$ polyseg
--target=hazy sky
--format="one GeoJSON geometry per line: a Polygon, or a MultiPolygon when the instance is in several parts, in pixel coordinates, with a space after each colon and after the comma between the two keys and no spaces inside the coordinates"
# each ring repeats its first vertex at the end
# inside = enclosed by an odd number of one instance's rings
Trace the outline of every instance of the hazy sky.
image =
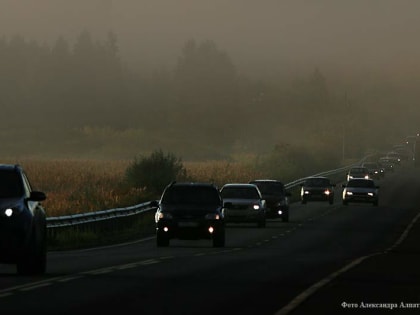
{"type": "Polygon", "coordinates": [[[219,48],[229,53],[233,60],[245,61],[250,60],[256,61],[323,64],[327,63],[342,67],[364,66],[368,65],[385,67],[390,69],[418,67],[419,63],[420,43],[417,35],[420,28],[420,1],[416,0],[0,0],[0,36],[22,35],[26,38],[41,41],[51,41],[62,35],[72,41],[85,28],[99,39],[110,29],[117,33],[122,56],[130,61],[136,58],[152,63],[175,60],[178,56],[183,45],[188,39],[213,40],[219,48]]]}

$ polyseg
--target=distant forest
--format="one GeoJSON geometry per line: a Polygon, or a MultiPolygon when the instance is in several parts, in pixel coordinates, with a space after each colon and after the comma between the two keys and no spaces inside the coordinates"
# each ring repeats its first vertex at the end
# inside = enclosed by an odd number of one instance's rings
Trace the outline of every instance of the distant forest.
{"type": "Polygon", "coordinates": [[[276,147],[297,143],[310,145],[310,149],[322,151],[338,160],[344,155],[358,156],[379,138],[381,124],[377,120],[392,118],[394,113],[382,112],[380,116],[370,116],[371,108],[355,105],[344,104],[344,95],[338,106],[336,96],[330,89],[321,69],[312,69],[306,78],[292,79],[288,83],[250,78],[241,74],[228,54],[210,40],[200,41],[190,40],[185,43],[174,69],[157,71],[152,74],[131,70],[120,57],[117,36],[110,32],[105,40],[96,42],[88,31],[83,31],[73,44],[61,37],[52,45],[27,40],[20,36],[0,39],[0,105],[2,110],[0,130],[0,140],[3,144],[2,154],[38,154],[37,150],[67,154],[82,152],[128,157],[137,152],[150,151],[158,147],[192,158],[225,158],[235,152],[266,152],[276,147]]]}

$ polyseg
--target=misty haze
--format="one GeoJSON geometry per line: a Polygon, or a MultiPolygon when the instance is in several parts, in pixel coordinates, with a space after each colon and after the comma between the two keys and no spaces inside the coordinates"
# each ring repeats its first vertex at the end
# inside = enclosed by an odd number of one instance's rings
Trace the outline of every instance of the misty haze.
{"type": "Polygon", "coordinates": [[[326,0],[315,1],[187,0],[82,0],[0,0],[0,102],[3,111],[0,130],[3,157],[35,156],[127,158],[159,148],[174,152],[185,160],[202,159],[229,159],[239,154],[264,154],[273,150],[300,152],[338,163],[344,157],[357,158],[369,150],[383,150],[418,131],[420,67],[418,38],[420,1],[369,0],[340,1],[326,0]],[[345,140],[345,152],[341,151],[345,140]]]}

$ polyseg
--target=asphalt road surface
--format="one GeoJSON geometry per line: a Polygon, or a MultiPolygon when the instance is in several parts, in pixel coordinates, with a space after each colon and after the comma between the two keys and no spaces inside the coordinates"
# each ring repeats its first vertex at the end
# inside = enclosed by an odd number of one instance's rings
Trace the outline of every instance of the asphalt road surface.
{"type": "Polygon", "coordinates": [[[206,240],[194,241],[172,240],[169,248],[157,248],[154,237],[120,245],[86,250],[48,252],[47,274],[39,277],[18,276],[14,266],[0,265],[0,314],[151,314],[155,315],[166,314],[270,314],[420,314],[420,219],[416,221],[420,212],[420,169],[404,166],[379,181],[380,189],[379,207],[368,204],[351,204],[344,206],[340,203],[341,189],[337,184],[335,205],[324,202],[310,202],[305,205],[291,204],[290,222],[284,223],[279,220],[269,221],[266,228],[256,228],[254,224],[228,225],[225,248],[213,248],[211,242],[206,240]]]}

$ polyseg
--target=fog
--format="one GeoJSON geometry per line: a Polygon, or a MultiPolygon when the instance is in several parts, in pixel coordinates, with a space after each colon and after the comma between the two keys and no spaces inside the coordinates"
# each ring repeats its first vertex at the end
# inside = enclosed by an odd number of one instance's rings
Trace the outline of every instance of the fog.
{"type": "MultiPolygon", "coordinates": [[[[291,81],[310,76],[316,68],[320,70],[327,80],[331,97],[338,103],[337,99],[348,100],[362,107],[374,103],[375,93],[382,93],[377,101],[385,101],[387,110],[398,112],[399,101],[413,113],[407,126],[400,131],[401,135],[414,131],[419,115],[417,108],[418,97],[417,86],[420,82],[420,43],[418,39],[420,2],[415,0],[260,0],[92,0],[0,0],[0,37],[7,38],[18,34],[41,43],[51,44],[61,36],[74,42],[83,30],[88,30],[96,41],[104,39],[109,31],[114,32],[118,39],[119,54],[126,67],[145,73],[161,69],[173,69],[186,42],[192,39],[199,41],[210,40],[229,55],[239,73],[250,78],[291,81]],[[390,89],[394,93],[388,97],[383,92],[390,93],[390,89]]],[[[389,132],[387,122],[383,122],[384,133],[389,132]]],[[[373,108],[372,112],[381,112],[379,108],[373,108]]]]}
{"type": "Polygon", "coordinates": [[[230,53],[233,59],[243,62],[261,63],[265,62],[290,63],[297,67],[304,62],[318,66],[329,65],[346,69],[353,68],[382,67],[395,72],[401,67],[418,66],[419,43],[417,36],[420,25],[418,17],[420,2],[413,0],[319,0],[315,1],[295,0],[265,0],[261,1],[247,0],[113,0],[0,0],[0,28],[2,35],[20,34],[26,37],[43,41],[53,40],[61,35],[67,38],[75,38],[81,30],[88,29],[98,38],[111,29],[118,35],[122,53],[129,61],[146,60],[155,64],[174,61],[185,41],[191,39],[207,39],[215,41],[218,45],[230,53]]]}

